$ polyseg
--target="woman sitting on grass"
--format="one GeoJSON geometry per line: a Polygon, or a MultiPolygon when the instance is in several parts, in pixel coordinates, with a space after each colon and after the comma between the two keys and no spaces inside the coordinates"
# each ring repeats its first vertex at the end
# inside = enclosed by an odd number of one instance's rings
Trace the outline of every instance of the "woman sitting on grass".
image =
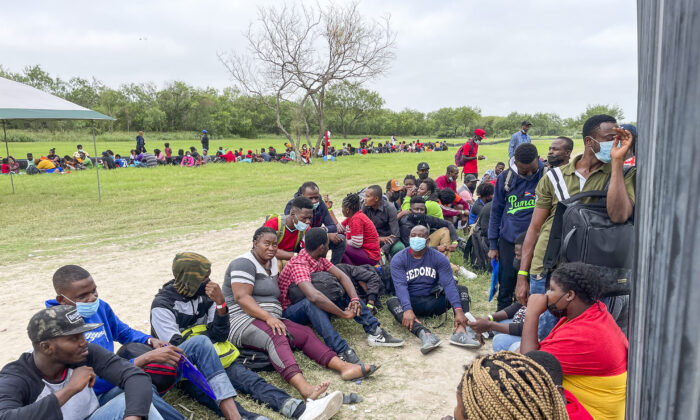
{"type": "Polygon", "coordinates": [[[376,228],[372,222],[365,214],[360,211],[361,202],[358,194],[352,193],[346,196],[342,203],[342,213],[347,218],[340,223],[344,232],[347,239],[347,246],[341,262],[352,265],[363,265],[365,264],[374,265],[378,264],[381,256],[379,238],[376,228]]]}
{"type": "Polygon", "coordinates": [[[561,363],[564,375],[564,388],[571,392],[595,419],[624,419],[626,390],[628,341],[602,302],[598,299],[602,291],[602,286],[597,269],[587,264],[575,262],[566,264],[555,270],[550,281],[550,288],[546,294],[532,294],[528,300],[520,350],[524,354],[534,350],[542,350],[555,356],[561,363]],[[561,319],[547,337],[538,343],[538,322],[540,315],[547,310],[561,319]]]}
{"type": "Polygon", "coordinates": [[[307,382],[292,353],[292,348],[300,349],[311,359],[320,365],[338,371],[343,379],[348,381],[370,376],[378,367],[371,365],[358,365],[344,362],[318,338],[311,328],[281,318],[282,310],[279,299],[280,291],[277,282],[278,268],[275,256],[277,249],[277,235],[274,229],[267,227],[261,227],[254,233],[252,250],[233,260],[226,271],[224,282],[223,291],[229,311],[230,323],[230,331],[229,340],[237,346],[246,347],[267,352],[271,363],[283,378],[298,390],[305,399],[314,399],[325,392],[331,382],[327,381],[315,386],[307,382]]]}
{"type": "Polygon", "coordinates": [[[181,167],[193,167],[195,164],[194,158],[191,155],[189,151],[187,151],[185,155],[182,158],[180,163],[181,167]]]}

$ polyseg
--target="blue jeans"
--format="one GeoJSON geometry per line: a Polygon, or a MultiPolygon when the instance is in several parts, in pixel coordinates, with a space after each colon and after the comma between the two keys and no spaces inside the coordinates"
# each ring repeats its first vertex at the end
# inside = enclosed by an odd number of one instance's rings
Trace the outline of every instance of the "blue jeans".
{"type": "MultiPolygon", "coordinates": [[[[152,404],[164,420],[185,420],[186,418],[173,407],[165,401],[162,398],[158,393],[154,385],[153,387],[152,404]]],[[[98,396],[98,400],[101,406],[106,404],[113,399],[123,393],[122,389],[115,386],[110,390],[98,396]]]]}
{"type": "MultiPolygon", "coordinates": [[[[492,341],[492,349],[495,351],[500,351],[509,350],[511,346],[515,343],[520,341],[522,337],[494,331],[494,337],[492,341]]],[[[507,319],[498,322],[504,324],[508,324],[512,323],[512,319],[507,319]]]]}
{"type": "Polygon", "coordinates": [[[217,403],[237,395],[235,390],[231,383],[209,338],[204,335],[199,335],[191,338],[182,343],[178,346],[185,354],[190,361],[194,364],[207,380],[217,398],[216,399],[217,403]]]}
{"type": "MultiPolygon", "coordinates": [[[[538,327],[538,337],[540,341],[547,337],[559,320],[560,319],[553,316],[549,311],[545,311],[539,318],[538,327]]],[[[546,276],[538,279],[538,275],[530,274],[530,294],[544,294],[546,291],[546,276]]]]}
{"type": "Polygon", "coordinates": [[[306,405],[303,401],[292,397],[284,391],[268,383],[260,376],[255,372],[243,366],[242,362],[237,360],[226,369],[227,375],[234,387],[240,392],[248,395],[260,404],[266,404],[272,409],[287,417],[292,417],[295,412],[300,405],[306,405]]]}
{"type": "MultiPolygon", "coordinates": [[[[96,410],[88,418],[88,420],[123,420],[126,406],[125,405],[125,396],[122,391],[120,394],[114,397],[96,410]]],[[[152,404],[151,405],[148,415],[149,420],[164,420],[152,404]]],[[[108,394],[106,393],[102,395],[108,394]]]]}

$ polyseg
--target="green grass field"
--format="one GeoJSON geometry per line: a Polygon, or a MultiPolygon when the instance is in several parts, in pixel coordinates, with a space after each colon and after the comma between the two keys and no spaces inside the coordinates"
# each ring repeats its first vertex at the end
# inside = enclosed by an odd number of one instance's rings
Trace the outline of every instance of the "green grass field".
{"type": "MultiPolygon", "coordinates": [[[[149,169],[123,169],[99,172],[102,188],[102,201],[98,204],[95,170],[75,172],[69,175],[44,174],[36,176],[20,175],[14,177],[16,193],[12,195],[9,176],[0,177],[0,204],[2,211],[0,253],[3,257],[0,264],[6,266],[31,260],[29,255],[47,257],[66,254],[74,250],[104,245],[118,241],[132,249],[154,246],[160,241],[186,232],[218,230],[257,220],[262,222],[266,214],[281,212],[286,202],[304,181],[314,180],[338,205],[344,195],[375,183],[385,187],[387,180],[414,173],[418,162],[426,161],[430,164],[432,178],[443,174],[446,166],[454,163],[455,148],[448,151],[413,154],[404,153],[343,157],[334,162],[315,161],[312,165],[269,163],[247,164],[213,164],[198,168],[160,167],[149,169]]],[[[480,316],[495,309],[495,302],[487,302],[490,277],[489,273],[479,273],[479,277],[468,285],[472,299],[472,312],[480,316]]],[[[215,419],[216,415],[175,390],[165,398],[188,417],[191,409],[195,419],[215,419]]],[[[55,144],[61,154],[72,152],[73,143],[34,142],[30,143],[11,143],[11,153],[18,157],[28,151],[37,152],[55,144]]],[[[507,142],[496,145],[482,145],[478,152],[488,158],[478,163],[482,173],[507,156],[507,142]]],[[[268,138],[256,140],[214,140],[211,145],[248,148],[254,145],[281,145],[281,138],[268,138]]],[[[304,356],[297,359],[308,380],[313,383],[327,378],[328,373],[304,356]]],[[[350,343],[365,341],[363,330],[352,323],[335,321],[338,330],[350,343]]],[[[360,389],[353,383],[343,383],[339,389],[368,395],[381,390],[376,382],[364,381],[360,389]]],[[[279,415],[242,396],[237,399],[247,408],[274,419],[282,419],[279,415]]],[[[397,336],[411,340],[409,333],[398,328],[388,312],[384,310],[377,316],[397,336]]],[[[266,380],[297,395],[275,372],[262,374],[266,380]]],[[[100,142],[99,151],[111,147],[116,153],[132,146],[122,142],[100,142]]],[[[446,338],[451,329],[451,314],[446,324],[434,331],[446,338]]],[[[545,155],[550,141],[535,141],[541,155],[545,155]]],[[[358,353],[363,360],[372,360],[371,353],[360,346],[358,353]]],[[[387,418],[379,413],[365,414],[365,418],[387,418]]],[[[453,262],[462,263],[461,255],[453,254],[453,262]]],[[[187,145],[195,142],[179,140],[170,143],[187,145]]],[[[439,320],[429,320],[432,326],[439,320]]]]}

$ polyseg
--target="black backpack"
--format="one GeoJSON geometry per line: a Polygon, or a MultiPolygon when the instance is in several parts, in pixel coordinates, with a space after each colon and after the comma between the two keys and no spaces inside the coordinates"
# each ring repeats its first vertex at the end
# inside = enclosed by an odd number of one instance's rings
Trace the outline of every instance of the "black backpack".
{"type": "MultiPolygon", "coordinates": [[[[607,181],[603,190],[588,191],[569,196],[560,170],[556,168],[549,171],[548,175],[559,197],[565,198],[557,204],[544,260],[544,268],[548,278],[559,264],[569,262],[582,262],[595,266],[599,271],[604,285],[603,296],[629,295],[630,291],[635,239],[633,215],[626,223],[618,224],[611,221],[606,208],[606,198],[610,180],[607,181]],[[592,203],[582,203],[583,198],[598,198],[592,203]]],[[[627,166],[624,170],[625,177],[631,168],[627,166]]]]}
{"type": "Polygon", "coordinates": [[[236,361],[242,363],[247,368],[254,371],[273,371],[275,370],[270,361],[268,354],[264,352],[247,348],[239,348],[240,353],[236,361]]]}
{"type": "MultiPolygon", "coordinates": [[[[331,274],[327,272],[317,272],[311,274],[311,282],[315,288],[325,295],[330,300],[333,302],[338,302],[345,292],[339,281],[331,274]]],[[[295,283],[292,283],[288,289],[287,294],[292,304],[294,304],[304,299],[305,295],[295,283]]]]}

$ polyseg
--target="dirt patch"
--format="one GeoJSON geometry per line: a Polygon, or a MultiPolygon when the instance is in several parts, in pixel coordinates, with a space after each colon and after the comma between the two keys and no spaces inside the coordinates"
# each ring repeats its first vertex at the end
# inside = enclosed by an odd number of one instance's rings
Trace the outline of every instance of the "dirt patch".
{"type": "MultiPolygon", "coordinates": [[[[177,252],[190,251],[201,253],[212,261],[212,279],[222,280],[229,261],[251,248],[251,232],[257,227],[257,223],[246,223],[235,228],[181,236],[149,245],[135,245],[133,241],[118,241],[108,246],[78,249],[59,257],[35,257],[21,263],[5,266],[0,274],[0,284],[5,290],[0,301],[3,313],[0,319],[0,340],[3,344],[2,364],[15,360],[21,352],[28,350],[31,346],[26,334],[26,327],[29,317],[43,306],[46,299],[55,296],[51,280],[53,273],[59,266],[72,263],[79,264],[91,272],[98,284],[98,291],[123,321],[135,328],[146,332],[150,330],[148,315],[152,298],[160,286],[172,278],[170,262],[177,252]]],[[[383,365],[376,378],[369,379],[367,384],[344,383],[335,377],[338,389],[362,393],[366,401],[352,408],[344,406],[336,419],[406,419],[439,419],[452,412],[455,402],[455,389],[462,372],[462,366],[487,350],[471,351],[449,345],[446,334],[440,334],[443,339],[442,347],[425,357],[419,351],[419,340],[401,331],[397,323],[387,327],[407,340],[402,349],[369,348],[365,342],[355,343],[357,350],[366,356],[365,360],[383,365]]],[[[329,371],[325,376],[334,377],[329,371]]]]}

